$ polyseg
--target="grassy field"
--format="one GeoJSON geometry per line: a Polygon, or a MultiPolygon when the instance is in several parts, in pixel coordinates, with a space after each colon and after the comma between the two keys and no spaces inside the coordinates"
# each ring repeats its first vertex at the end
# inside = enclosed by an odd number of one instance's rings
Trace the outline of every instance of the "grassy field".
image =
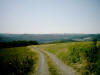
{"type": "Polygon", "coordinates": [[[14,48],[6,48],[0,49],[0,75],[28,75],[31,71],[35,71],[36,66],[38,57],[36,53],[33,51],[32,51],[27,47],[16,47],[14,48]]]}
{"type": "MultiPolygon", "coordinates": [[[[92,42],[74,42],[70,43],[61,43],[49,44],[35,45],[41,49],[46,50],[49,52],[53,53],[55,55],[60,59],[66,64],[74,68],[77,72],[81,73],[81,75],[99,75],[100,73],[100,59],[99,61],[100,57],[100,43],[99,41],[96,45],[92,42]]],[[[38,55],[35,51],[34,49],[33,51],[28,47],[15,47],[13,48],[4,48],[0,49],[0,75],[26,75],[30,74],[30,75],[34,73],[37,65],[38,59],[38,55]]],[[[51,73],[51,75],[59,75],[58,71],[55,64],[52,61],[49,57],[50,56],[46,55],[48,64],[49,70],[51,73]]]]}
{"type": "Polygon", "coordinates": [[[37,46],[52,53],[62,60],[65,64],[72,66],[75,70],[83,75],[99,75],[100,73],[99,71],[100,67],[99,68],[100,64],[100,59],[99,61],[100,57],[100,42],[97,43],[96,50],[93,44],[93,42],[73,42],[71,43],[63,43],[49,44],[39,45],[37,46]],[[96,52],[94,51],[98,50],[98,52],[99,53],[95,54],[96,52]]]}

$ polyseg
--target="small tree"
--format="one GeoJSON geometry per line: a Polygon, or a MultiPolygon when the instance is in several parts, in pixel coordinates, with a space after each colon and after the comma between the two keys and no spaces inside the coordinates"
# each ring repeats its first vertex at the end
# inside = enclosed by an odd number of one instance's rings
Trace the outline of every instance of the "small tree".
{"type": "Polygon", "coordinates": [[[93,39],[93,43],[96,48],[97,40],[98,39],[93,39]]]}

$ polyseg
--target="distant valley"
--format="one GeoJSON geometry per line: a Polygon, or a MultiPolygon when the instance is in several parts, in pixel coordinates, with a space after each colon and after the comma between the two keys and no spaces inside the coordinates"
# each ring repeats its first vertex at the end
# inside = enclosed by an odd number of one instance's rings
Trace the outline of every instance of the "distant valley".
{"type": "Polygon", "coordinates": [[[100,34],[5,34],[1,33],[0,36],[0,42],[9,42],[17,40],[27,40],[27,41],[31,40],[35,40],[39,42],[40,43],[44,43],[57,42],[63,42],[76,41],[90,41],[94,38],[95,38],[100,41],[100,34]]]}

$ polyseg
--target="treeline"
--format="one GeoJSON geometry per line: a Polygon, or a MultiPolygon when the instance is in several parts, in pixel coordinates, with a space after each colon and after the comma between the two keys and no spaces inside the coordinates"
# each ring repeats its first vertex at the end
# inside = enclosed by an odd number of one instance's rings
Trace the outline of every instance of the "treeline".
{"type": "Polygon", "coordinates": [[[24,40],[22,41],[18,41],[6,42],[0,42],[0,48],[13,47],[28,46],[29,45],[35,45],[40,44],[36,41],[28,41],[24,40]]]}

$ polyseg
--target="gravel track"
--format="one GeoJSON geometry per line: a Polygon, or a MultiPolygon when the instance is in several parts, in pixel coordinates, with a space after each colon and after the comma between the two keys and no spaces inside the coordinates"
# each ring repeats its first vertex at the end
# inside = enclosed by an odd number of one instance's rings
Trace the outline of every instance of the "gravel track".
{"type": "Polygon", "coordinates": [[[71,69],[73,68],[71,68],[68,66],[67,66],[60,60],[54,55],[44,50],[41,50],[44,52],[49,55],[49,56],[54,63],[55,63],[57,67],[60,71],[60,74],[63,75],[78,75],[71,69]]]}
{"type": "Polygon", "coordinates": [[[34,75],[49,75],[48,67],[46,59],[46,56],[41,52],[39,52],[41,51],[34,47],[31,47],[32,50],[34,48],[39,55],[39,61],[36,71],[34,75]]]}
{"type": "Polygon", "coordinates": [[[53,54],[39,48],[38,47],[31,47],[31,49],[34,48],[34,50],[36,50],[40,57],[39,63],[36,71],[34,75],[50,75],[48,68],[48,66],[47,62],[46,57],[43,53],[43,52],[47,54],[51,59],[53,62],[57,67],[60,71],[59,71],[61,75],[79,75],[77,74],[76,73],[73,69],[66,65],[54,55],[53,54]]]}

